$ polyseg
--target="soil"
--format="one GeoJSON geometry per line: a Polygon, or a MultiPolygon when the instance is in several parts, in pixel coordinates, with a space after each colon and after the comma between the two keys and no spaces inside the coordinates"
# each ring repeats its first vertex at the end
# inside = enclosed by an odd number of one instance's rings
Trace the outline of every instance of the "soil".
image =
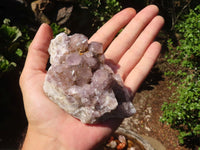
{"type": "Polygon", "coordinates": [[[169,88],[170,86],[170,81],[171,79],[163,75],[163,71],[168,67],[168,64],[164,60],[163,58],[159,58],[156,65],[155,66],[140,88],[138,92],[137,92],[133,101],[134,105],[135,106],[137,111],[135,115],[129,118],[125,119],[121,126],[124,128],[129,129],[137,133],[146,137],[150,137],[162,143],[163,146],[168,150],[187,150],[192,149],[182,145],[180,145],[178,141],[178,131],[174,130],[167,125],[160,122],[159,120],[162,115],[161,107],[164,102],[168,102],[169,98],[172,94],[176,87],[173,87],[169,88]]]}

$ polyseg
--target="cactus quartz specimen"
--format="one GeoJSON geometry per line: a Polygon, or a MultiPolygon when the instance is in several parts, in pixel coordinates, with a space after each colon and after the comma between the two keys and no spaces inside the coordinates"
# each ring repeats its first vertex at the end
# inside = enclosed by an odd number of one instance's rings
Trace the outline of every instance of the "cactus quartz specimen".
{"type": "Polygon", "coordinates": [[[51,42],[48,50],[50,54],[50,63],[51,65],[47,73],[44,84],[44,91],[49,98],[51,100],[67,112],[84,123],[92,124],[104,121],[110,118],[122,118],[127,117],[135,113],[135,109],[132,103],[132,96],[128,89],[124,86],[122,81],[119,75],[115,74],[111,68],[105,63],[105,59],[103,53],[103,47],[101,43],[94,42],[88,43],[88,38],[81,34],[76,34],[68,36],[64,33],[60,33],[51,42]]]}

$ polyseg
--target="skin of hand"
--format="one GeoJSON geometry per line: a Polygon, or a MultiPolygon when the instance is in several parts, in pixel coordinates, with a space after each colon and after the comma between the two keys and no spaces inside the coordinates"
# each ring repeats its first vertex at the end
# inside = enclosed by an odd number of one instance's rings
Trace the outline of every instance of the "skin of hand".
{"type": "MultiPolygon", "coordinates": [[[[49,57],[48,50],[49,43],[52,38],[52,29],[46,24],[42,24],[34,38],[30,46],[24,68],[20,78],[20,86],[22,91],[26,115],[28,120],[28,127],[26,136],[22,148],[24,150],[30,150],[34,149],[41,150],[86,150],[93,149],[114,131],[120,124],[122,120],[110,120],[104,124],[94,125],[87,125],[82,123],[65,112],[47,98],[43,91],[43,85],[46,73],[46,65],[49,57]]],[[[120,74],[123,80],[125,85],[131,89],[135,93],[142,82],[149,73],[159,54],[161,49],[161,44],[153,40],[160,30],[164,23],[164,19],[160,16],[158,16],[158,8],[153,5],[149,5],[139,12],[137,13],[133,8],[127,8],[118,13],[114,16],[93,35],[89,40],[89,42],[94,41],[101,42],[103,45],[106,59],[112,60],[114,64],[120,67],[115,71],[120,74]],[[116,36],[121,29],[123,30],[116,38],[116,36]]]]}

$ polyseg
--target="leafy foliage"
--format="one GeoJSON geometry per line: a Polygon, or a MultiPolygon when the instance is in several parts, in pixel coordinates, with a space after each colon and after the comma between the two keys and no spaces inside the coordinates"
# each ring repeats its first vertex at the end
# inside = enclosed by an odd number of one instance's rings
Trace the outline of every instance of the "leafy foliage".
{"type": "Polygon", "coordinates": [[[54,37],[58,34],[65,31],[65,29],[60,27],[60,26],[55,23],[53,23],[50,25],[53,31],[53,35],[54,37]]]}
{"type": "Polygon", "coordinates": [[[10,26],[10,20],[8,19],[4,19],[4,21],[0,28],[0,41],[1,39],[0,48],[0,74],[3,74],[1,73],[9,71],[11,70],[17,66],[17,64],[19,61],[23,56],[29,44],[30,40],[30,38],[26,32],[26,28],[25,30],[24,28],[22,32],[18,27],[14,26],[10,26]]]}
{"type": "Polygon", "coordinates": [[[176,95],[171,97],[177,100],[171,103],[164,103],[162,107],[163,115],[161,119],[162,122],[166,122],[172,126],[174,128],[179,130],[180,132],[179,139],[181,144],[185,143],[184,142],[184,138],[190,136],[199,136],[200,134],[200,119],[199,121],[200,115],[200,75],[188,75],[186,79],[182,80],[182,83],[178,88],[176,95]]]}
{"type": "Polygon", "coordinates": [[[80,4],[81,5],[88,8],[90,11],[93,17],[92,16],[94,24],[94,25],[99,24],[100,26],[110,19],[113,15],[120,11],[122,7],[117,0],[107,0],[103,1],[99,0],[78,0],[78,1],[80,4]]]}
{"type": "MultiPolygon", "coordinates": [[[[179,42],[180,42],[179,46],[176,47],[176,50],[173,50],[173,52],[169,59],[168,58],[168,62],[177,64],[181,64],[182,66],[187,67],[191,69],[198,68],[200,67],[200,5],[198,5],[194,10],[190,10],[190,13],[182,18],[183,21],[180,21],[175,27],[177,31],[182,37],[179,42]]],[[[170,43],[172,45],[172,41],[169,41],[170,43]]]]}
{"type": "Polygon", "coordinates": [[[189,14],[184,16],[182,19],[176,26],[177,33],[180,35],[179,45],[175,47],[172,40],[168,40],[169,53],[167,57],[168,58],[168,62],[180,66],[184,67],[184,71],[180,70],[176,72],[168,72],[164,75],[178,76],[180,81],[176,92],[172,95],[171,99],[175,99],[169,103],[164,103],[162,107],[163,114],[161,118],[161,122],[166,122],[174,128],[178,130],[180,134],[179,137],[180,144],[184,144],[186,138],[191,137],[200,137],[200,4],[194,10],[190,10],[189,14]]]}

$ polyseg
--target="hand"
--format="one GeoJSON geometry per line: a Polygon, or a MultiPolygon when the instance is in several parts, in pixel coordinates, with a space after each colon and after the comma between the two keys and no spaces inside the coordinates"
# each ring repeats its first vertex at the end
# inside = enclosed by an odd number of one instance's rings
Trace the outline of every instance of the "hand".
{"type": "MultiPolygon", "coordinates": [[[[42,24],[29,48],[29,49],[26,61],[20,80],[20,84],[23,95],[25,109],[28,120],[28,128],[26,137],[22,149],[27,150],[35,149],[40,150],[49,149],[58,150],[62,149],[65,150],[86,150],[91,149],[112,133],[118,126],[121,120],[112,120],[103,125],[85,125],[78,120],[72,117],[61,109],[51,101],[48,98],[43,91],[43,84],[46,73],[46,66],[49,56],[47,51],[50,41],[52,38],[52,29],[46,24],[42,24]]],[[[135,93],[142,82],[150,71],[159,54],[161,47],[159,43],[153,41],[156,36],[163,25],[164,21],[162,17],[157,16],[158,10],[157,6],[150,5],[145,8],[136,14],[135,10],[131,8],[124,9],[113,17],[92,36],[88,42],[97,41],[103,43],[106,58],[110,60],[120,67],[116,70],[121,76],[126,86],[130,88],[135,93]],[[123,28],[125,29],[115,38],[116,34],[123,28]]]]}

